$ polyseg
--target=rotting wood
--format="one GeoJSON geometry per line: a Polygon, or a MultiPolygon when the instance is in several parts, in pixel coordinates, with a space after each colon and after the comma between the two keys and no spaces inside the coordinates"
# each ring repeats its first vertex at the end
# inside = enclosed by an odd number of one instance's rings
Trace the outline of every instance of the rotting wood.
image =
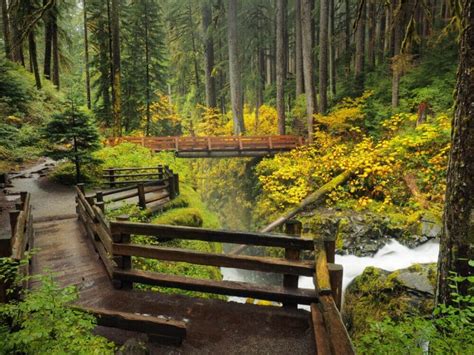
{"type": "MultiPolygon", "coordinates": [[[[261,233],[265,233],[270,232],[274,230],[280,226],[288,220],[294,217],[305,208],[313,204],[320,202],[327,194],[333,190],[338,186],[344,183],[349,179],[353,172],[353,169],[348,169],[334,178],[314,192],[308,195],[298,206],[287,212],[265,227],[259,230],[261,233]]],[[[246,245],[242,245],[235,248],[228,253],[230,254],[236,254],[240,253],[248,247],[246,245]]]]}
{"type": "Polygon", "coordinates": [[[199,240],[213,242],[219,242],[239,244],[244,243],[251,245],[279,247],[284,248],[293,248],[303,250],[314,250],[313,241],[305,239],[282,235],[272,234],[216,230],[210,229],[169,225],[158,225],[142,223],[126,222],[111,222],[112,234],[118,234],[123,233],[144,235],[176,239],[199,240]]]}
{"type": "Polygon", "coordinates": [[[113,255],[125,255],[156,259],[165,261],[186,262],[196,264],[235,268],[258,271],[289,274],[293,275],[312,276],[314,272],[314,262],[306,261],[295,261],[276,258],[245,256],[232,256],[221,254],[206,253],[183,249],[152,246],[146,246],[134,244],[123,244],[113,243],[113,255]]]}
{"type": "Polygon", "coordinates": [[[97,318],[97,324],[101,326],[112,327],[121,329],[149,334],[155,336],[162,336],[174,338],[178,346],[186,336],[186,323],[182,321],[160,318],[153,316],[148,316],[99,308],[95,308],[80,306],[74,306],[73,308],[92,314],[97,318]]]}
{"type": "Polygon", "coordinates": [[[113,274],[115,279],[129,282],[133,282],[147,284],[164,287],[175,288],[192,291],[211,293],[241,297],[248,297],[279,302],[295,302],[299,304],[310,304],[318,301],[316,294],[313,290],[303,289],[290,290],[275,286],[262,286],[244,282],[228,281],[219,281],[200,279],[174,275],[170,275],[152,272],[133,270],[128,271],[116,269],[113,274]]]}
{"type": "Polygon", "coordinates": [[[429,208],[429,204],[422,192],[419,189],[417,185],[415,176],[411,173],[408,173],[403,176],[403,179],[409,190],[413,196],[415,200],[423,209],[427,209],[429,208]]]}
{"type": "Polygon", "coordinates": [[[328,263],[328,268],[330,280],[331,288],[334,300],[338,310],[341,310],[342,304],[342,298],[343,292],[342,288],[343,282],[343,266],[338,264],[328,263]]]}

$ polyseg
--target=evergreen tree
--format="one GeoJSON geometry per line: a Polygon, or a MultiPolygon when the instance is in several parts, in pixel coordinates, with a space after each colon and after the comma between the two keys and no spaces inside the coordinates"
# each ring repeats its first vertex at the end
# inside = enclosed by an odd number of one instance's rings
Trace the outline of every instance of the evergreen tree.
{"type": "Polygon", "coordinates": [[[78,107],[71,101],[70,106],[63,113],[55,114],[44,128],[44,136],[51,144],[44,153],[54,159],[66,159],[74,163],[76,171],[76,182],[82,181],[81,169],[81,165],[93,161],[91,153],[100,148],[99,139],[99,135],[96,126],[89,113],[85,110],[78,107]]]}

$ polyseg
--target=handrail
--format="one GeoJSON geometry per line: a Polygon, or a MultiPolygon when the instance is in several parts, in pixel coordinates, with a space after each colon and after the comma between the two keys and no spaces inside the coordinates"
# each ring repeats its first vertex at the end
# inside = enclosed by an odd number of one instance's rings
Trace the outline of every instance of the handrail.
{"type": "Polygon", "coordinates": [[[86,197],[82,185],[76,188],[77,194],[77,212],[104,265],[109,277],[116,288],[130,289],[134,282],[186,290],[269,300],[283,303],[284,307],[294,307],[298,304],[306,304],[310,307],[315,343],[318,353],[331,354],[354,354],[354,348],[339,313],[342,279],[342,268],[328,261],[333,261],[334,243],[327,243],[299,238],[301,231],[301,223],[295,221],[287,222],[286,229],[287,235],[225,231],[178,226],[156,225],[118,221],[108,222],[100,208],[94,205],[94,199],[86,197]],[[132,269],[131,257],[148,258],[174,262],[185,262],[193,264],[236,268],[284,274],[283,286],[265,286],[244,282],[196,279],[188,277],[132,269]],[[211,242],[225,242],[285,248],[285,259],[278,258],[230,255],[207,253],[191,250],[148,245],[138,245],[131,242],[131,234],[154,236],[160,238],[201,240],[211,242]],[[298,288],[298,276],[313,276],[315,280],[315,290],[298,288]],[[315,262],[300,260],[299,250],[315,250],[315,262]]]}

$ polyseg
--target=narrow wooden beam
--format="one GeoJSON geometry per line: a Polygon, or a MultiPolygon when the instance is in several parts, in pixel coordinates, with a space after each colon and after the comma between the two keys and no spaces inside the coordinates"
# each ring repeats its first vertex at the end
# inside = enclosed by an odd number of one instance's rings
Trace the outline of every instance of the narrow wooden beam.
{"type": "Polygon", "coordinates": [[[174,339],[177,344],[181,344],[186,335],[186,323],[182,321],[160,318],[153,316],[147,316],[133,313],[116,311],[105,309],[80,306],[74,306],[73,308],[92,314],[97,318],[97,324],[101,326],[110,327],[149,334],[153,336],[162,336],[174,339]]]}

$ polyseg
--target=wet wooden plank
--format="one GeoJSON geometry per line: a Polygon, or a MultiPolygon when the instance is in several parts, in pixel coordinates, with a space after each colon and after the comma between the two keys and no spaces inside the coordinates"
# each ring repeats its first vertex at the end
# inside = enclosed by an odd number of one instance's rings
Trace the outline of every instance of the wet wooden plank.
{"type": "Polygon", "coordinates": [[[355,350],[346,328],[343,323],[341,316],[331,295],[321,295],[319,298],[319,306],[322,313],[327,332],[328,340],[329,338],[332,353],[336,355],[348,355],[355,354],[355,350]]]}
{"type": "Polygon", "coordinates": [[[113,251],[114,255],[120,255],[135,256],[170,261],[178,261],[191,263],[195,264],[244,269],[265,272],[289,274],[293,275],[312,276],[314,272],[314,262],[306,261],[294,261],[276,258],[247,256],[241,256],[207,253],[175,248],[170,248],[132,244],[113,244],[113,251]]]}
{"type": "Polygon", "coordinates": [[[123,281],[133,282],[186,290],[218,294],[241,297],[248,297],[279,302],[295,302],[299,304],[310,304],[318,301],[316,294],[313,290],[303,289],[286,289],[282,287],[272,286],[262,286],[245,282],[227,281],[217,281],[200,279],[196,279],[188,277],[134,270],[122,270],[116,269],[113,274],[115,279],[123,281]]]}
{"type": "Polygon", "coordinates": [[[331,355],[330,343],[326,329],[323,316],[319,308],[319,305],[313,302],[310,307],[311,311],[312,324],[314,335],[316,347],[316,351],[318,355],[331,355]]]}
{"type": "Polygon", "coordinates": [[[144,223],[122,222],[111,222],[112,234],[133,234],[153,236],[164,238],[168,238],[194,240],[200,240],[204,241],[243,244],[289,248],[293,248],[303,250],[314,250],[313,240],[311,240],[288,236],[265,233],[254,233],[248,232],[226,231],[200,228],[177,226],[148,224],[144,223]]]}

